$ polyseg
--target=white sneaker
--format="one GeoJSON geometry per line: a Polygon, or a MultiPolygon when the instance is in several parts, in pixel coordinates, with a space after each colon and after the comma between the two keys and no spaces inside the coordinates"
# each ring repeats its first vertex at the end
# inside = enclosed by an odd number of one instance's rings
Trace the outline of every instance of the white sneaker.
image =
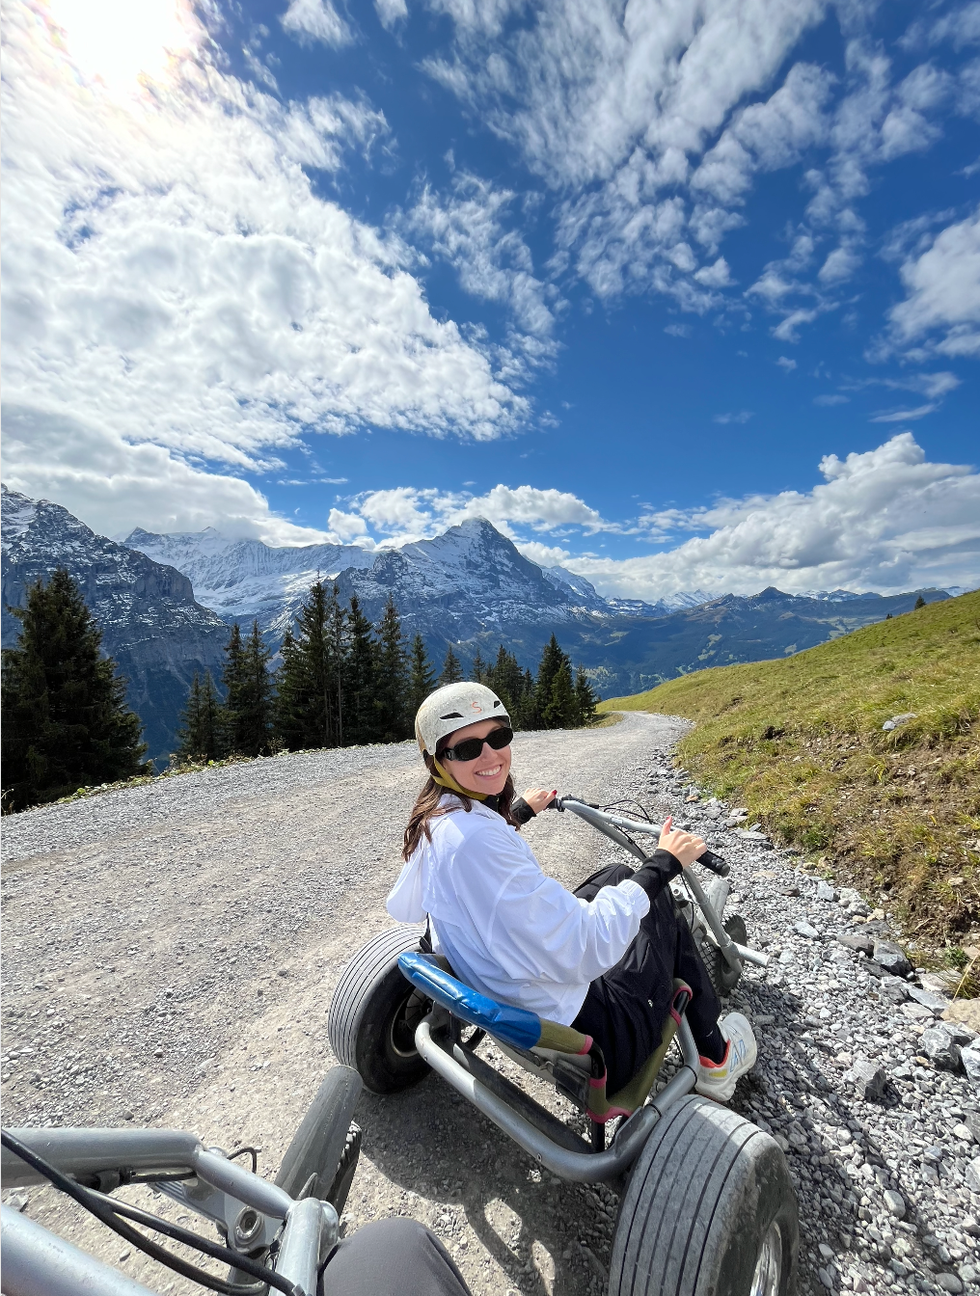
{"type": "Polygon", "coordinates": [[[695,1086],[696,1092],[721,1103],[728,1102],[733,1095],[738,1078],[753,1067],[757,1058],[757,1044],[750,1024],[743,1014],[732,1012],[719,1022],[719,1028],[727,1043],[725,1056],[721,1063],[715,1063],[701,1056],[699,1076],[695,1086]]]}

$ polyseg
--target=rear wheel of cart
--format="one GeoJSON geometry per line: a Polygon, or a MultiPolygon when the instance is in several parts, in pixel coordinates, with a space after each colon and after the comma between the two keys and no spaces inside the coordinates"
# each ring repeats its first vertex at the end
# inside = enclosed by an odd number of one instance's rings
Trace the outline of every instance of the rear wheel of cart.
{"type": "Polygon", "coordinates": [[[609,1295],[617,1296],[791,1296],[797,1287],[798,1221],[796,1199],[785,1158],[773,1138],[727,1108],[692,1095],[668,1110],[659,1122],[632,1169],[620,1207],[612,1247],[609,1295]]]}
{"type": "Polygon", "coordinates": [[[430,1070],[415,1048],[415,1029],[427,1012],[430,1004],[402,975],[396,962],[400,953],[417,950],[425,927],[402,926],[379,933],[354,956],[343,972],[335,990],[328,1015],[328,1034],[332,1049],[340,1062],[357,1070],[367,1088],[377,1094],[394,1093],[420,1082],[430,1070]]]}

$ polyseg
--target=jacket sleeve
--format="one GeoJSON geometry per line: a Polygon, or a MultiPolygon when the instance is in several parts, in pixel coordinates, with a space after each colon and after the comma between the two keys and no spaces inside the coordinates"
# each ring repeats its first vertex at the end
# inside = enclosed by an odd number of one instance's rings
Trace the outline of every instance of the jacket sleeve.
{"type": "Polygon", "coordinates": [[[680,874],[682,870],[681,862],[668,851],[658,848],[653,854],[634,874],[633,880],[643,889],[652,903],[672,879],[680,874]]]}
{"type": "Polygon", "coordinates": [[[493,959],[505,974],[517,980],[545,979],[560,983],[591,981],[616,964],[634,939],[651,902],[644,891],[632,879],[602,889],[591,903],[577,897],[543,872],[516,833],[481,827],[460,844],[452,865],[457,902],[466,913],[471,930],[478,933],[493,959]]]}

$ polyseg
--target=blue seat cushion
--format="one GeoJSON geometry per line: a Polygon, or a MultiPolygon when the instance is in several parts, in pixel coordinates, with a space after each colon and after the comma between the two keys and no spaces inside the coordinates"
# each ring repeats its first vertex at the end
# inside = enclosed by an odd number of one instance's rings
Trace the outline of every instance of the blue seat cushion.
{"type": "Polygon", "coordinates": [[[537,1015],[525,1009],[500,1003],[464,985],[438,965],[433,956],[417,952],[405,952],[398,957],[400,971],[415,988],[446,1009],[454,1016],[484,1030],[512,1046],[526,1050],[535,1047],[541,1038],[541,1021],[537,1015]]]}

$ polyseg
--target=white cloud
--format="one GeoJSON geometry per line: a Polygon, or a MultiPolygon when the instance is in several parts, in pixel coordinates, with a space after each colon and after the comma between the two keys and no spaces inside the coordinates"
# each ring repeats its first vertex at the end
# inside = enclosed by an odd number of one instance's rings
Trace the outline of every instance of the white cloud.
{"type": "Polygon", "coordinates": [[[927,338],[938,352],[951,356],[980,355],[980,212],[979,208],[971,217],[947,226],[924,251],[905,260],[901,268],[901,279],[909,296],[890,311],[893,339],[901,346],[927,338]]]}
{"type": "MultiPolygon", "coordinates": [[[[143,61],[111,75],[99,67],[100,49],[92,47],[85,68],[74,65],[75,28],[59,33],[25,6],[8,11],[4,71],[4,250],[5,400],[50,419],[73,418],[86,437],[94,427],[124,443],[154,444],[176,459],[235,470],[275,466],[279,449],[314,431],[342,433],[367,425],[491,439],[524,419],[528,404],[502,380],[480,339],[464,338],[454,322],[435,320],[412,273],[412,251],[314,195],[303,166],[337,168],[345,146],[366,150],[388,130],[383,116],[369,106],[334,96],[286,106],[220,72],[208,61],[203,31],[184,14],[187,54],[161,66],[157,83],[137,80],[143,61]]],[[[167,0],[143,0],[140,22],[149,19],[167,0]]]]}
{"type": "Polygon", "coordinates": [[[475,296],[505,305],[519,328],[542,339],[550,336],[555,321],[551,305],[557,297],[555,290],[534,276],[530,250],[517,229],[505,229],[505,219],[517,196],[512,191],[499,189],[469,173],[459,173],[453,177],[452,193],[440,196],[427,185],[406,218],[408,230],[426,240],[436,254],[452,264],[464,289],[475,296]]]}
{"type": "Polygon", "coordinates": [[[367,535],[367,525],[363,518],[355,514],[345,512],[336,508],[331,508],[328,518],[329,537],[336,543],[347,544],[367,535]]]}
{"type": "Polygon", "coordinates": [[[874,423],[888,423],[913,421],[932,413],[937,407],[933,402],[911,409],[904,409],[889,411],[881,411],[872,416],[870,421],[874,423]]]}
{"type": "Polygon", "coordinates": [[[280,20],[284,29],[302,43],[322,42],[336,49],[354,41],[349,27],[337,12],[330,0],[291,0],[287,10],[280,20]]]}
{"type": "Polygon", "coordinates": [[[737,412],[728,412],[714,416],[712,421],[718,424],[746,424],[753,416],[753,411],[742,410],[737,412]]]}
{"type": "Polygon", "coordinates": [[[777,358],[775,363],[782,368],[788,373],[794,371],[797,367],[797,361],[791,358],[781,356],[777,358]]]}
{"type": "Polygon", "coordinates": [[[63,411],[7,404],[4,408],[4,482],[32,498],[45,498],[61,505],[102,535],[125,535],[138,525],[153,532],[196,531],[212,525],[231,538],[258,538],[274,545],[297,545],[321,542],[328,538],[324,531],[295,525],[273,514],[261,493],[237,477],[193,468],[165,447],[146,442],[133,445],[111,429],[87,423],[63,411]]]}
{"type": "Polygon", "coordinates": [[[391,30],[400,21],[406,19],[408,12],[406,0],[375,0],[375,7],[382,25],[391,30]]]}
{"type": "Polygon", "coordinates": [[[850,398],[848,396],[838,393],[832,393],[819,395],[814,398],[814,404],[819,406],[828,407],[838,406],[849,402],[850,398]]]}
{"type": "Polygon", "coordinates": [[[603,519],[601,514],[572,493],[526,485],[515,487],[499,484],[480,496],[466,490],[453,492],[427,488],[399,487],[363,493],[347,501],[349,511],[331,510],[329,526],[335,537],[348,536],[371,547],[395,547],[437,535],[468,519],[484,517],[512,539],[518,540],[528,532],[564,531],[573,527],[587,535],[602,531],[618,531],[622,528],[603,519]]]}
{"type": "Polygon", "coordinates": [[[903,432],[871,452],[849,454],[843,461],[830,454],[819,463],[823,481],[807,493],[792,491],[719,502],[714,508],[692,512],[690,521],[711,533],[690,539],[668,552],[622,560],[564,555],[559,561],[595,584],[605,594],[649,599],[679,590],[702,587],[749,594],[771,584],[790,591],[817,588],[900,590],[926,585],[975,585],[980,568],[980,474],[967,466],[929,463],[910,432],[903,432]]]}

